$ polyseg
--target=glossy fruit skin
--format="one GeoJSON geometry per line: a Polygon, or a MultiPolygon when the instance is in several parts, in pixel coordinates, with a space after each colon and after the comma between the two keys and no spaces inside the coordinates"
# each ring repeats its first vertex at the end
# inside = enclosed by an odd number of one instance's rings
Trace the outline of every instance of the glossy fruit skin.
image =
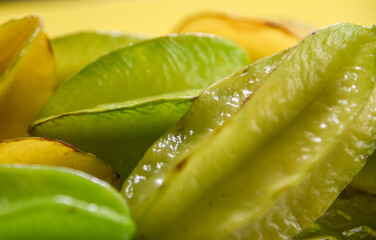
{"type": "MultiPolygon", "coordinates": [[[[324,29],[312,35],[294,48],[290,49],[255,92],[233,117],[229,118],[209,135],[203,136],[200,143],[170,158],[172,164],[166,167],[151,158],[149,172],[155,172],[159,165],[168,170],[154,177],[139,171],[131,175],[123,189],[130,200],[131,208],[138,224],[140,239],[174,239],[178,236],[183,239],[288,239],[309,225],[324,212],[365,163],[365,158],[373,152],[376,134],[373,130],[375,111],[375,48],[375,29],[349,24],[339,24],[324,29]],[[344,172],[330,169],[333,163],[341,165],[344,172]],[[138,185],[152,187],[138,193],[138,185]],[[360,145],[354,144],[353,138],[362,140],[360,145]],[[304,198],[310,203],[301,208],[304,198]],[[148,182],[139,184],[135,182],[148,182]]],[[[175,131],[166,134],[161,141],[174,137],[175,131]]],[[[137,170],[145,166],[142,158],[137,170]]],[[[153,153],[153,146],[145,156],[153,153]]]]}
{"type": "Polygon", "coordinates": [[[366,192],[370,194],[376,195],[376,173],[375,175],[376,169],[376,155],[374,152],[367,160],[367,162],[363,169],[360,171],[351,183],[351,186],[362,191],[366,192]]]}
{"type": "Polygon", "coordinates": [[[65,81],[87,65],[101,56],[117,49],[123,46],[146,39],[146,37],[144,37],[117,32],[91,31],[87,31],[83,32],[79,32],[61,36],[51,39],[51,47],[56,63],[56,69],[59,85],[65,81]]]}
{"type": "Polygon", "coordinates": [[[57,166],[69,168],[85,172],[111,184],[116,188],[119,188],[119,175],[109,166],[92,154],[83,152],[66,143],[50,139],[35,137],[26,137],[24,138],[19,138],[0,141],[0,164],[21,164],[44,165],[57,166]]]}
{"type": "Polygon", "coordinates": [[[57,139],[61,139],[73,145],[94,153],[103,159],[114,168],[120,174],[122,182],[127,177],[142,156],[145,151],[166,129],[175,124],[186,111],[194,98],[190,96],[186,97],[181,96],[177,99],[169,99],[165,97],[162,99],[158,99],[133,105],[126,104],[124,105],[119,104],[114,108],[108,108],[104,107],[103,110],[89,111],[84,111],[73,114],[68,114],[51,119],[39,125],[34,125],[36,131],[31,134],[57,139]]]}
{"type": "Polygon", "coordinates": [[[292,19],[274,18],[248,18],[244,16],[215,12],[205,12],[192,15],[182,21],[174,31],[179,33],[190,32],[196,32],[211,33],[231,40],[244,47],[253,61],[263,58],[298,44],[302,39],[313,32],[317,29],[309,24],[304,22],[292,19]]]}
{"type": "Polygon", "coordinates": [[[29,125],[37,115],[44,104],[54,91],[57,84],[54,59],[50,48],[49,41],[45,33],[40,19],[34,15],[20,19],[12,20],[0,26],[0,50],[3,54],[0,58],[0,139],[5,139],[19,137],[24,137],[29,135],[27,131],[29,125]]]}
{"type": "Polygon", "coordinates": [[[376,199],[375,195],[370,195],[349,187],[343,192],[323,216],[322,216],[317,220],[308,228],[303,231],[292,239],[313,240],[319,239],[342,240],[362,240],[367,239],[371,240],[376,238],[376,223],[375,219],[376,213],[376,199]]]}
{"type": "Polygon", "coordinates": [[[2,183],[0,187],[0,196],[2,200],[0,204],[0,230],[2,239],[124,239],[132,239],[135,232],[135,226],[129,215],[129,210],[125,201],[109,184],[81,172],[61,168],[42,166],[30,166],[13,164],[0,166],[0,178],[2,183]]]}
{"type": "Polygon", "coordinates": [[[91,64],[60,86],[44,107],[36,121],[32,125],[29,132],[33,135],[59,139],[69,143],[87,152],[92,152],[109,164],[119,173],[122,179],[126,178],[148,147],[171,126],[175,124],[186,111],[193,100],[205,88],[233,72],[249,64],[249,60],[245,51],[239,46],[232,42],[209,35],[173,35],[144,41],[123,48],[104,56],[91,64]]]}
{"type": "Polygon", "coordinates": [[[138,209],[149,196],[150,192],[154,191],[160,187],[160,179],[164,179],[177,163],[179,156],[195,148],[199,145],[227,120],[232,117],[262,84],[264,80],[276,67],[287,51],[283,51],[272,56],[262,59],[214,84],[200,94],[177,124],[167,131],[156,141],[150,147],[123,186],[121,191],[131,204],[132,210],[135,214],[138,209]]]}
{"type": "Polygon", "coordinates": [[[188,90],[202,89],[230,74],[234,70],[245,66],[249,61],[243,49],[230,41],[212,36],[182,35],[173,35],[155,39],[147,40],[125,47],[103,57],[92,63],[66,82],[56,91],[43,108],[36,120],[91,108],[102,104],[123,102],[147,97],[188,90]],[[229,59],[233,59],[232,64],[228,65],[229,59]]]}

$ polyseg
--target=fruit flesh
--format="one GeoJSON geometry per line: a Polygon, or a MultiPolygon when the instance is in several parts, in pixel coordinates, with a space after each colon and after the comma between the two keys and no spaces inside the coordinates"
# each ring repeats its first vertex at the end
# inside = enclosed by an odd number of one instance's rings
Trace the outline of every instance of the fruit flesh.
{"type": "Polygon", "coordinates": [[[150,147],[123,186],[122,192],[130,203],[133,213],[137,212],[141,204],[147,199],[150,192],[155,191],[160,185],[160,179],[165,178],[166,174],[171,170],[178,160],[179,156],[189,151],[197,146],[217,128],[222,125],[225,121],[236,113],[244,102],[253,94],[262,83],[265,77],[273,71],[277,64],[287,52],[285,51],[263,59],[258,61],[238,72],[216,83],[201,93],[178,123],[169,130],[162,136],[150,147]]]}
{"type": "Polygon", "coordinates": [[[22,20],[13,20],[8,22],[4,24],[0,27],[0,34],[2,37],[0,40],[0,46],[2,46],[1,50],[2,54],[0,57],[0,76],[4,74],[7,70],[17,58],[21,51],[26,45],[34,32],[35,28],[37,28],[40,23],[36,17],[31,16],[25,18],[22,20]]]}
{"type": "Polygon", "coordinates": [[[119,188],[119,176],[113,171],[111,167],[92,154],[82,152],[75,148],[65,143],[49,139],[39,138],[31,138],[23,138],[0,141],[0,164],[22,164],[45,165],[65,167],[85,172],[112,184],[115,188],[119,188]]]}
{"type": "Polygon", "coordinates": [[[51,95],[56,85],[56,79],[54,62],[47,37],[43,31],[40,21],[37,17],[31,17],[9,22],[0,27],[0,33],[6,36],[10,33],[9,37],[1,37],[2,41],[12,42],[19,37],[12,35],[25,31],[25,36],[20,38],[21,42],[14,41],[16,45],[14,50],[7,45],[3,45],[7,52],[9,50],[13,53],[4,55],[10,58],[2,60],[7,70],[2,69],[3,73],[0,77],[0,139],[28,136],[27,130],[28,126],[36,116],[44,104],[51,95]]]}
{"type": "MultiPolygon", "coordinates": [[[[347,186],[354,177],[364,166],[367,156],[371,155],[375,147],[372,143],[376,137],[376,132],[373,127],[376,123],[375,114],[376,116],[376,88],[374,88],[369,98],[356,118],[344,135],[326,157],[307,175],[303,181],[294,187],[288,189],[278,197],[272,209],[257,222],[244,226],[231,236],[242,235],[244,239],[253,239],[262,232],[265,239],[287,239],[306,228],[323,213],[338,196],[341,191],[347,186]],[[303,202],[310,203],[302,205],[303,202]]],[[[361,56],[353,62],[362,63],[357,66],[364,66],[361,71],[353,71],[358,73],[356,78],[367,78],[374,82],[376,76],[374,56],[368,52],[369,48],[364,47],[363,52],[357,56],[361,56]],[[368,72],[365,76],[361,73],[368,72]],[[371,61],[366,61],[367,57],[371,61]]],[[[346,73],[350,75],[351,69],[346,73]]]]}
{"type": "MultiPolygon", "coordinates": [[[[330,27],[319,32],[310,37],[287,54],[278,66],[246,104],[242,106],[239,112],[194,150],[179,157],[179,161],[166,178],[162,178],[163,185],[149,196],[145,204],[135,214],[140,230],[139,237],[146,239],[153,237],[171,239],[181,235],[187,239],[221,239],[233,232],[244,224],[256,222],[271,209],[277,198],[297,186],[309,177],[309,173],[321,163],[327,161],[326,157],[341,141],[369,98],[375,79],[375,62],[372,53],[362,58],[365,52],[374,52],[375,39],[373,29],[344,24],[330,27]],[[302,145],[310,148],[308,153],[302,145]],[[348,56],[357,56],[354,61],[348,56]],[[338,61],[343,63],[338,70],[338,61]],[[244,189],[245,184],[253,188],[244,189]]],[[[323,206],[329,206],[334,199],[323,199],[323,206]]],[[[256,236],[262,239],[263,232],[258,232],[256,236]]],[[[290,232],[290,238],[297,232],[290,232]]],[[[370,126],[366,124],[365,131],[370,126]]]]}

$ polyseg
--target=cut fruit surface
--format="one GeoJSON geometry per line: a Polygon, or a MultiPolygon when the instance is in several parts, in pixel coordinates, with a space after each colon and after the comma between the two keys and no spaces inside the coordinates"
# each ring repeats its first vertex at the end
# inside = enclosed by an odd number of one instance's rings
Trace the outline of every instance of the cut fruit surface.
{"type": "Polygon", "coordinates": [[[86,67],[59,87],[44,107],[36,121],[32,125],[30,131],[32,135],[59,139],[72,144],[85,151],[93,153],[111,165],[125,179],[149,146],[161,135],[178,121],[188,108],[191,103],[206,87],[249,64],[249,59],[243,48],[230,41],[210,35],[176,35],[147,40],[127,46],[102,57],[86,67]]]}
{"type": "MultiPolygon", "coordinates": [[[[289,239],[322,215],[343,189],[364,165],[366,157],[373,153],[376,134],[373,129],[375,116],[375,93],[376,63],[374,54],[376,43],[375,29],[351,24],[337,24],[321,30],[308,37],[295,47],[280,55],[274,55],[269,59],[271,68],[266,68],[264,74],[258,75],[256,70],[263,59],[234,76],[247,87],[240,85],[238,92],[248,93],[247,97],[230,95],[235,92],[226,90],[231,86],[231,77],[218,83],[222,88],[209,104],[219,112],[220,107],[230,103],[231,96],[233,101],[246,100],[235,113],[225,109],[223,116],[216,119],[218,127],[213,130],[190,132],[190,128],[174,128],[155,143],[162,143],[161,148],[151,147],[124,185],[123,192],[130,200],[130,205],[139,227],[139,239],[289,239]],[[192,135],[198,134],[197,140],[192,137],[187,141],[187,148],[178,145],[186,139],[173,138],[186,130],[192,135]],[[158,159],[174,145],[181,150],[174,156],[158,159]],[[257,85],[254,93],[248,90],[252,79],[257,85]],[[148,165],[148,173],[139,169],[148,165]],[[256,74],[250,80],[248,74],[256,74]],[[259,76],[262,83],[256,83],[259,76]]],[[[190,109],[181,121],[193,122],[201,117],[188,116],[190,109]]],[[[209,121],[202,129],[216,125],[209,121]]]]}
{"type": "Polygon", "coordinates": [[[0,52],[2,53],[0,57],[0,139],[4,139],[28,136],[27,130],[28,126],[37,115],[40,110],[55,89],[57,82],[54,61],[48,40],[42,26],[41,20],[35,16],[32,16],[10,21],[0,26],[0,52]]]}
{"type": "Polygon", "coordinates": [[[123,193],[131,204],[133,211],[137,213],[138,209],[149,196],[150,192],[154,191],[160,187],[161,182],[177,163],[179,156],[183,155],[193,149],[200,144],[228,119],[232,117],[252,94],[259,88],[263,81],[275,68],[286,53],[285,51],[263,59],[262,59],[243,69],[216,83],[201,93],[178,123],[170,129],[152,145],[150,147],[123,186],[123,193]]]}
{"type": "Polygon", "coordinates": [[[70,145],[62,142],[43,138],[30,137],[28,138],[22,138],[0,141],[0,164],[22,164],[45,165],[65,167],[85,172],[105,181],[111,184],[117,189],[119,186],[119,177],[116,172],[113,171],[112,168],[94,155],[89,153],[84,153],[70,145]]]}

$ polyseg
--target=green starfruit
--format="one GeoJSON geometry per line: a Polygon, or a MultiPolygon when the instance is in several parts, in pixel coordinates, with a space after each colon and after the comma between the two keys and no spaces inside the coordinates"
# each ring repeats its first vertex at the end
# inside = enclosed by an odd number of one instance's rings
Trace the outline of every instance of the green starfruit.
{"type": "Polygon", "coordinates": [[[193,100],[205,88],[217,81],[249,64],[247,53],[238,45],[230,41],[210,35],[173,35],[144,41],[120,49],[98,59],[60,86],[44,107],[30,129],[32,135],[59,139],[69,143],[85,151],[93,153],[111,165],[125,179],[150,145],[170,127],[175,124],[186,111],[193,100]]]}
{"type": "Polygon", "coordinates": [[[307,227],[324,213],[345,187],[364,165],[366,158],[374,151],[376,105],[374,84],[376,79],[376,32],[375,28],[346,24],[337,24],[316,32],[288,51],[257,62],[244,70],[212,86],[199,97],[176,127],[169,131],[150,148],[127,180],[123,188],[139,227],[138,239],[289,239],[307,227]],[[212,107],[215,118],[206,122],[201,120],[207,117],[196,113],[212,107]],[[227,107],[234,104],[234,109],[227,107]],[[205,102],[205,98],[213,99],[205,102]]]}
{"type": "Polygon", "coordinates": [[[103,239],[117,239],[121,240],[132,239],[135,233],[135,226],[126,203],[119,193],[108,184],[96,178],[80,172],[63,168],[32,165],[3,165],[0,168],[0,238],[5,239],[103,239]]]}
{"type": "Polygon", "coordinates": [[[376,195],[376,154],[374,153],[367,159],[367,163],[364,167],[354,179],[351,183],[352,187],[356,188],[363,191],[367,192],[371,194],[376,195]]]}
{"type": "Polygon", "coordinates": [[[63,82],[87,65],[96,59],[105,54],[126,45],[146,39],[144,37],[116,32],[86,31],[88,32],[80,32],[66,35],[54,38],[51,41],[51,46],[56,62],[56,70],[59,83],[63,82]]]}
{"type": "Polygon", "coordinates": [[[317,220],[308,228],[303,231],[292,239],[311,240],[323,239],[334,240],[368,240],[376,239],[376,223],[375,219],[376,213],[376,197],[350,188],[345,189],[324,215],[317,220]]]}

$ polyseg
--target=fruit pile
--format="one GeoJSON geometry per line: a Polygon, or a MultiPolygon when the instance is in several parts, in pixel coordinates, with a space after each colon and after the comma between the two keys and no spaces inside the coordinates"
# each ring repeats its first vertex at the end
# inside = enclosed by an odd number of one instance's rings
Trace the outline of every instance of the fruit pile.
{"type": "Polygon", "coordinates": [[[335,239],[376,239],[376,158],[373,154],[376,144],[376,28],[346,23],[337,24],[315,31],[309,26],[295,22],[246,19],[219,14],[206,13],[192,17],[180,25],[173,34],[156,38],[113,32],[82,32],[51,39],[46,36],[40,19],[36,15],[12,20],[0,26],[0,155],[0,239],[122,239],[174,240],[335,239]]]}

